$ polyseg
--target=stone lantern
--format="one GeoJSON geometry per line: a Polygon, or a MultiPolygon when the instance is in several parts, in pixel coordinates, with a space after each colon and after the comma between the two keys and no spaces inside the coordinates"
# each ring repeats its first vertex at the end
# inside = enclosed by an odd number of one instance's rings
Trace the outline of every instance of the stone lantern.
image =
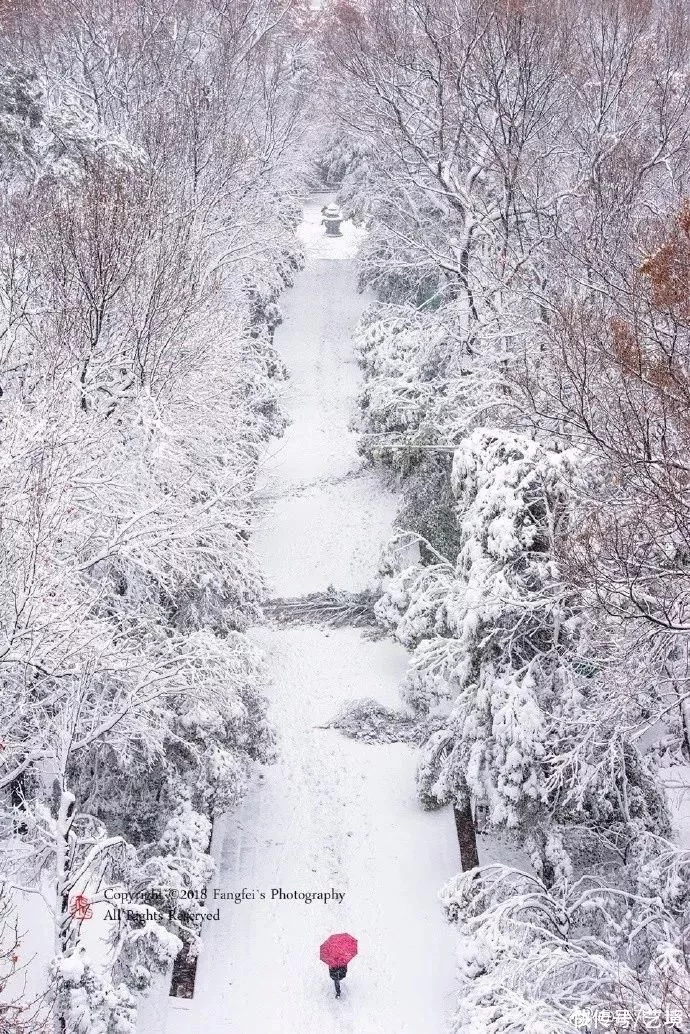
{"type": "Polygon", "coordinates": [[[342,237],[340,227],[344,217],[338,206],[334,203],[330,203],[322,209],[323,218],[322,223],[326,228],[326,235],[333,237],[342,237]]]}

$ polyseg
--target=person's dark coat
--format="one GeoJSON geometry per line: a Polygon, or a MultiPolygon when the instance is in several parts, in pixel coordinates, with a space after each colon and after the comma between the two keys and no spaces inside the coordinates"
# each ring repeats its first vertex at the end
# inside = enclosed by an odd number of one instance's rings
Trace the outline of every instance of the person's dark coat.
{"type": "Polygon", "coordinates": [[[343,966],[329,967],[329,974],[334,983],[336,999],[340,997],[340,981],[345,978],[347,971],[347,965],[343,966]]]}

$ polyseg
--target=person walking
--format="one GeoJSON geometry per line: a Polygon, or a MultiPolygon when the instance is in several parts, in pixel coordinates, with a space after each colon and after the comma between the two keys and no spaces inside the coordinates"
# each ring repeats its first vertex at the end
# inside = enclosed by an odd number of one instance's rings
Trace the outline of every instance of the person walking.
{"type": "Polygon", "coordinates": [[[334,982],[335,988],[335,997],[339,998],[341,994],[340,985],[340,981],[346,977],[347,973],[347,968],[346,964],[341,966],[329,967],[329,975],[334,982]]]}
{"type": "Polygon", "coordinates": [[[357,955],[358,949],[357,940],[351,935],[347,933],[332,934],[320,947],[319,957],[328,967],[330,978],[334,981],[336,999],[340,998],[341,994],[340,982],[346,977],[348,963],[357,955]]]}

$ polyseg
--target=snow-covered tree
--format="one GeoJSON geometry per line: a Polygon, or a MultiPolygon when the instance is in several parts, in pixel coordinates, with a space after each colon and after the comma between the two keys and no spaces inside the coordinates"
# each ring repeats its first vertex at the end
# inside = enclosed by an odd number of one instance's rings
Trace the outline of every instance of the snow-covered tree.
{"type": "Polygon", "coordinates": [[[108,965],[97,965],[82,949],[80,900],[96,908],[108,887],[202,891],[213,870],[208,847],[213,816],[241,799],[253,762],[271,760],[274,742],[262,693],[264,665],[244,632],[260,613],[263,584],[248,546],[254,515],[252,495],[261,448],[283,427],[275,382],[284,375],[271,343],[280,315],[276,300],[300,264],[293,195],[302,175],[299,142],[310,74],[304,62],[304,24],[299,4],[96,4],[26,6],[11,23],[1,22],[15,59],[3,80],[7,161],[0,249],[2,459],[0,631],[3,685],[0,783],[6,831],[2,864],[25,889],[43,893],[55,917],[56,1031],[133,1030],[137,995],[199,931],[175,916],[145,926],[134,917],[119,924],[108,965]]]}
{"type": "Polygon", "coordinates": [[[457,900],[457,917],[470,916],[472,895],[487,894],[472,926],[477,983],[464,991],[458,1031],[569,1030],[566,1007],[581,1008],[597,989],[610,1010],[677,1005],[669,988],[687,989],[687,967],[680,955],[688,920],[681,902],[668,940],[661,928],[670,918],[635,889],[639,843],[673,882],[685,863],[671,845],[652,849],[650,835],[669,836],[672,823],[655,768],[656,756],[688,757],[685,486],[687,297],[688,20],[677,1],[567,5],[365,0],[332,3],[324,46],[339,88],[332,112],[350,146],[340,199],[371,230],[361,256],[360,281],[377,292],[378,303],[366,313],[357,340],[366,382],[360,398],[364,454],[393,470],[405,494],[399,527],[383,566],[385,581],[378,617],[413,652],[406,701],[429,716],[418,781],[426,805],[453,804],[465,867],[478,863],[470,803],[524,848],[537,882],[551,901],[494,936],[497,921],[526,898],[523,886],[482,873],[457,900]],[[576,945],[532,936],[559,908],[585,870],[596,867],[608,920],[617,930],[616,907],[659,926],[659,937],[639,938],[634,958],[581,908],[576,945]],[[545,982],[534,995],[526,975],[542,972],[545,982]],[[657,950],[672,963],[657,966],[657,950]]]}
{"type": "Polygon", "coordinates": [[[599,1026],[614,1030],[634,1029],[635,1024],[676,1032],[685,1031],[689,1017],[690,968],[687,955],[688,888],[688,854],[649,834],[634,844],[626,868],[613,870],[605,865],[577,878],[565,871],[551,887],[531,874],[499,865],[489,866],[451,881],[440,894],[448,920],[458,924],[462,1005],[451,1027],[456,1034],[524,1032],[593,1030],[599,1026]]]}
{"type": "Polygon", "coordinates": [[[397,637],[414,651],[405,694],[409,703],[429,713],[441,709],[442,717],[422,751],[418,774],[420,797],[427,807],[453,803],[465,852],[476,865],[469,797],[485,808],[492,826],[520,831],[535,853],[535,863],[543,872],[553,867],[546,848],[552,828],[579,824],[624,846],[638,828],[667,830],[665,806],[649,770],[620,724],[608,725],[603,682],[605,663],[574,593],[565,586],[556,560],[571,518],[574,454],[549,451],[529,439],[492,428],[471,433],[455,454],[453,473],[460,537],[458,560],[404,569],[393,577],[377,607],[380,618],[394,629],[397,637]]]}

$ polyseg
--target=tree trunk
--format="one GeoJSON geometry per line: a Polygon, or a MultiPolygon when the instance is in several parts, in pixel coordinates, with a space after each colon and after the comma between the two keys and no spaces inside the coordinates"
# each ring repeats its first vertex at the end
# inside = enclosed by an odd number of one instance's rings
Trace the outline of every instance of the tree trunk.
{"type": "Polygon", "coordinates": [[[73,794],[63,790],[60,797],[56,828],[56,910],[55,933],[55,952],[57,956],[63,956],[68,946],[70,931],[69,898],[68,880],[70,872],[70,834],[74,818],[75,799],[73,794]]]}
{"type": "MultiPolygon", "coordinates": [[[[67,952],[70,932],[69,897],[68,882],[71,861],[70,854],[70,834],[74,818],[76,801],[74,795],[67,791],[61,789],[58,801],[58,809],[56,825],[56,901],[55,928],[55,953],[57,958],[64,958],[67,952]]],[[[59,1001],[54,1014],[54,1026],[55,1034],[66,1034],[66,1020],[59,1001]]]]}
{"type": "Polygon", "coordinates": [[[28,825],[19,816],[21,813],[26,811],[26,772],[22,772],[9,784],[10,800],[13,811],[14,832],[19,835],[25,835],[28,831],[28,825]]]}
{"type": "Polygon", "coordinates": [[[476,835],[469,794],[467,793],[465,803],[460,806],[455,805],[453,809],[456,829],[459,845],[462,871],[466,872],[478,866],[479,862],[476,835]]]}

